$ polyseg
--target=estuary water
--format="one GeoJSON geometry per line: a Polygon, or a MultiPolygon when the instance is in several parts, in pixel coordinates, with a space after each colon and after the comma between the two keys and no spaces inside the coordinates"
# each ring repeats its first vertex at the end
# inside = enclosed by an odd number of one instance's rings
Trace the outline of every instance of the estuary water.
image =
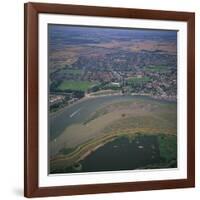
{"type": "Polygon", "coordinates": [[[106,144],[95,151],[89,155],[83,160],[78,163],[77,167],[67,169],[66,172],[70,173],[83,172],[93,172],[108,171],[131,170],[137,169],[145,167],[149,165],[154,165],[160,162],[159,145],[157,140],[157,136],[139,136],[135,139],[131,140],[125,137],[121,137],[114,140],[106,144]]]}
{"type": "MultiPolygon", "coordinates": [[[[127,101],[137,99],[152,99],[151,97],[145,96],[117,95],[113,95],[115,96],[105,96],[90,98],[84,100],[80,100],[80,101],[68,107],[66,107],[56,113],[51,114],[48,121],[49,127],[49,132],[50,140],[52,140],[59,136],[65,128],[73,124],[78,123],[84,123],[87,118],[90,114],[94,112],[101,107],[107,105],[111,103],[127,101]]],[[[164,103],[165,102],[170,103],[167,101],[161,100],[157,100],[153,99],[153,101],[156,101],[164,103]]]]}

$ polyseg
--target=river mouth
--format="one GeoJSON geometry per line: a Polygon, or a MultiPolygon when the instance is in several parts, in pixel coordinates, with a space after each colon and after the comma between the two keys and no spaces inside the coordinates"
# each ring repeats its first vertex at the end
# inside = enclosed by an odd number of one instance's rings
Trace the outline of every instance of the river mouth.
{"type": "Polygon", "coordinates": [[[161,134],[159,135],[148,135],[138,134],[136,137],[131,139],[125,136],[121,136],[114,140],[107,143],[90,154],[82,160],[69,167],[63,168],[58,170],[52,169],[51,173],[73,173],[92,172],[115,171],[127,170],[146,169],[177,168],[177,151],[176,136],[166,135],[161,134]]]}

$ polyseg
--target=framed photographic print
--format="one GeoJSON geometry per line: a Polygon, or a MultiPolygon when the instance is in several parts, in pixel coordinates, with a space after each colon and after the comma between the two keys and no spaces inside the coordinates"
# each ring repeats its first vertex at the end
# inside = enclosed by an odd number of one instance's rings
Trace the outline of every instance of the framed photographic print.
{"type": "Polygon", "coordinates": [[[193,187],[195,183],[195,119],[195,18],[194,13],[136,9],[35,3],[26,3],[25,8],[25,141],[25,197],[31,197],[99,193],[193,187]]]}

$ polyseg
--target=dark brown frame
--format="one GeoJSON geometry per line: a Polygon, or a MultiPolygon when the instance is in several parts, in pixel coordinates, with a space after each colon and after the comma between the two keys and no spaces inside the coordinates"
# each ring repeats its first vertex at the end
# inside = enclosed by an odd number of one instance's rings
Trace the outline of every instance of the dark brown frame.
{"type": "Polygon", "coordinates": [[[74,195],[98,193],[119,192],[145,190],[166,189],[188,187],[194,187],[195,183],[195,14],[186,12],[163,11],[153,10],[118,8],[84,6],[68,5],[35,3],[25,3],[25,13],[24,22],[25,26],[24,30],[25,42],[24,47],[25,51],[24,60],[24,103],[24,132],[25,136],[24,143],[24,195],[27,197],[34,197],[66,195],[74,195]],[[38,182],[38,17],[39,13],[65,14],[89,16],[95,16],[129,18],[161,20],[186,21],[188,25],[188,34],[187,43],[188,41],[187,57],[188,61],[187,66],[187,76],[188,80],[187,91],[187,127],[188,125],[187,133],[188,147],[187,156],[187,179],[133,182],[123,183],[95,184],[89,185],[62,186],[52,187],[39,187],[38,182]]]}

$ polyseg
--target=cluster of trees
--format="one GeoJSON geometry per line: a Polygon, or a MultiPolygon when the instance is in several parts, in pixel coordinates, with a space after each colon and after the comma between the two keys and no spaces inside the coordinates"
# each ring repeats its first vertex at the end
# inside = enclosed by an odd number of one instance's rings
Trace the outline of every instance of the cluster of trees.
{"type": "Polygon", "coordinates": [[[102,82],[98,84],[97,84],[90,88],[88,90],[89,93],[94,92],[96,92],[102,90],[106,90],[110,89],[113,90],[117,90],[121,89],[121,86],[115,85],[109,82],[102,82]]]}
{"type": "Polygon", "coordinates": [[[61,83],[63,81],[59,80],[57,80],[53,81],[50,85],[50,92],[58,92],[59,88],[58,90],[58,87],[61,83]]]}
{"type": "Polygon", "coordinates": [[[64,90],[60,90],[58,87],[61,83],[63,81],[55,81],[51,83],[50,88],[50,92],[53,93],[59,93],[59,92],[63,94],[64,95],[65,95],[64,101],[63,99],[62,102],[59,102],[52,105],[50,105],[50,112],[54,112],[63,107],[69,104],[68,103],[68,102],[72,97],[75,98],[81,99],[82,98],[85,96],[85,92],[80,90],[74,90],[68,89],[64,90]]]}
{"type": "Polygon", "coordinates": [[[69,100],[72,98],[69,96],[72,96],[73,98],[77,98],[79,99],[84,97],[85,95],[83,91],[67,90],[66,91],[62,91],[62,92],[66,92],[65,97],[61,102],[56,103],[52,105],[50,105],[50,112],[54,112],[61,108],[62,108],[67,105],[69,104],[69,100]],[[67,93],[71,94],[71,95],[67,95],[67,93]]]}

